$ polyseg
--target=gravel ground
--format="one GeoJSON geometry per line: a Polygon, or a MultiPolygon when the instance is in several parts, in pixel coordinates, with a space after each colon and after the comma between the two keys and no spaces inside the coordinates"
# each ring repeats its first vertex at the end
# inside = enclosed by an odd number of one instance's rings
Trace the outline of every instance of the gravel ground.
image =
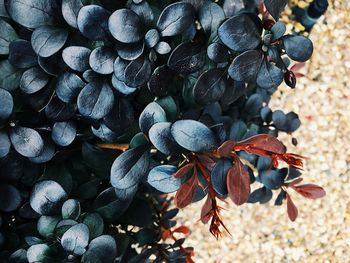
{"type": "Polygon", "coordinates": [[[302,122],[301,128],[293,135],[299,142],[297,147],[291,145],[291,136],[286,135],[280,136],[291,151],[310,157],[306,162],[304,182],[314,182],[324,187],[327,193],[326,197],[315,201],[303,199],[294,193],[293,198],[299,210],[299,218],[293,223],[288,220],[286,213],[286,205],[277,208],[272,204],[260,205],[247,204],[237,208],[230,201],[223,213],[223,218],[233,237],[225,235],[218,241],[209,233],[208,226],[199,222],[201,203],[194,204],[182,210],[179,215],[179,222],[189,226],[192,231],[185,244],[195,247],[196,255],[193,259],[197,262],[350,262],[350,102],[350,4],[348,0],[331,1],[329,9],[325,17],[314,29],[310,37],[314,43],[314,55],[305,69],[307,78],[299,79],[295,91],[283,86],[275,96],[270,107],[274,109],[282,109],[286,112],[291,110],[298,113],[302,122]]]}

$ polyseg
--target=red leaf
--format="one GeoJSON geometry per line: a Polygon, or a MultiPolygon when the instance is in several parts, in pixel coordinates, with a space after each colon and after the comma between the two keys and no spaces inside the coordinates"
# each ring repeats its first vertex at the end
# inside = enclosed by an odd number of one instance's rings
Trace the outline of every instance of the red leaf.
{"type": "MultiPolygon", "coordinates": [[[[270,152],[278,154],[281,154],[286,152],[286,147],[278,139],[271,135],[265,134],[260,134],[253,136],[242,141],[237,142],[235,149],[241,150],[240,149],[245,150],[249,153],[249,148],[255,148],[257,150],[261,150],[270,152]],[[248,150],[243,147],[243,148],[239,146],[249,146],[248,150]]],[[[256,153],[253,151],[251,151],[251,153],[256,153]]]]}
{"type": "Polygon", "coordinates": [[[297,192],[303,196],[310,199],[316,199],[324,197],[326,194],[325,190],[321,187],[313,184],[306,184],[302,185],[296,186],[291,187],[297,192]]]}
{"type": "Polygon", "coordinates": [[[212,216],[212,212],[211,214],[212,208],[212,200],[208,195],[208,197],[205,202],[201,210],[201,219],[202,223],[206,224],[210,219],[212,216]]]}
{"type": "Polygon", "coordinates": [[[188,173],[194,166],[194,164],[193,163],[189,163],[185,165],[179,169],[177,171],[174,175],[175,178],[180,178],[188,173]]]}
{"type": "Polygon", "coordinates": [[[303,178],[298,178],[293,181],[287,184],[288,187],[291,187],[301,182],[302,180],[303,182],[303,178]]]}
{"type": "Polygon", "coordinates": [[[204,166],[205,167],[209,170],[213,170],[212,169],[215,165],[216,164],[214,160],[208,156],[206,155],[200,154],[198,154],[196,155],[199,160],[204,166]]]}
{"type": "Polygon", "coordinates": [[[220,156],[223,157],[228,157],[232,155],[232,153],[233,149],[236,144],[236,142],[231,140],[227,140],[229,141],[226,141],[219,147],[217,151],[220,156]]]}
{"type": "Polygon", "coordinates": [[[296,78],[300,78],[306,76],[304,74],[297,72],[296,71],[295,76],[296,78]]]}
{"type": "Polygon", "coordinates": [[[242,163],[238,157],[235,157],[235,161],[234,165],[230,168],[227,175],[227,179],[226,184],[227,182],[228,193],[233,202],[237,205],[241,205],[247,201],[250,195],[250,177],[248,172],[244,167],[242,163]]]}
{"type": "Polygon", "coordinates": [[[173,230],[173,232],[182,233],[186,235],[189,234],[190,230],[187,226],[180,226],[173,230]]]}
{"type": "Polygon", "coordinates": [[[162,239],[165,240],[172,237],[172,234],[170,230],[168,229],[162,232],[162,239]]]}
{"type": "Polygon", "coordinates": [[[295,73],[302,69],[305,65],[306,63],[304,62],[300,62],[302,63],[297,63],[293,65],[293,66],[289,69],[295,73]]]}
{"type": "Polygon", "coordinates": [[[288,193],[287,194],[287,211],[289,218],[291,221],[295,221],[298,215],[298,210],[297,208],[290,197],[288,193]]]}
{"type": "Polygon", "coordinates": [[[179,208],[183,208],[190,204],[192,201],[193,195],[197,185],[198,185],[198,180],[197,175],[194,174],[191,178],[190,178],[184,183],[181,186],[177,192],[175,196],[175,200],[174,201],[175,206],[179,208]]]}

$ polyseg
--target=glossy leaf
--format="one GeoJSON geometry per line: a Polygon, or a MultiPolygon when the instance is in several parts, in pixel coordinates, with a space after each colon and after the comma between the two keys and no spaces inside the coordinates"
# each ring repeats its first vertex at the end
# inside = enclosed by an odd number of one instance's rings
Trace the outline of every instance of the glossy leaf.
{"type": "Polygon", "coordinates": [[[227,181],[227,177],[229,169],[232,167],[232,162],[228,159],[219,159],[221,160],[217,161],[212,171],[211,172],[211,180],[213,187],[216,192],[222,196],[226,196],[228,193],[226,181],[227,181]]]}
{"type": "Polygon", "coordinates": [[[256,83],[257,83],[259,87],[269,89],[273,88],[277,88],[282,82],[284,77],[283,71],[280,68],[273,64],[265,61],[263,61],[257,75],[257,78],[256,83]]]}
{"type": "Polygon", "coordinates": [[[89,69],[89,58],[91,51],[91,50],[85,47],[79,46],[71,46],[66,48],[65,48],[62,53],[62,57],[64,62],[72,69],[80,72],[84,72],[85,70],[89,69]]]}
{"type": "Polygon", "coordinates": [[[17,152],[26,157],[35,157],[41,154],[43,150],[44,147],[44,143],[42,138],[38,132],[33,129],[29,128],[21,127],[15,127],[10,130],[10,138],[13,146],[17,152]]]}
{"type": "Polygon", "coordinates": [[[41,236],[42,236],[46,238],[50,238],[54,237],[55,229],[57,225],[61,218],[58,216],[41,216],[38,221],[37,224],[37,229],[41,236]]]}
{"type": "Polygon", "coordinates": [[[0,122],[7,120],[11,115],[13,111],[14,106],[14,102],[11,94],[7,90],[3,89],[0,88],[0,106],[1,104],[0,113],[0,122]]]}
{"type": "Polygon", "coordinates": [[[248,14],[243,13],[234,16],[225,21],[218,29],[218,35],[222,42],[228,47],[233,50],[237,52],[241,52],[254,49],[259,45],[261,41],[260,30],[252,19],[248,14]]]}
{"type": "Polygon", "coordinates": [[[183,2],[178,2],[167,6],[161,13],[157,22],[157,27],[162,37],[168,36],[172,36],[180,34],[193,24],[195,19],[195,12],[193,7],[191,4],[183,2]]]}
{"type": "Polygon", "coordinates": [[[167,65],[173,70],[181,74],[189,74],[197,71],[202,68],[205,62],[206,53],[205,49],[201,45],[191,42],[184,42],[177,46],[173,51],[169,57],[167,65]]]}
{"type": "Polygon", "coordinates": [[[72,27],[77,29],[78,27],[77,22],[77,18],[79,11],[83,6],[81,0],[62,0],[61,10],[63,17],[68,24],[72,27]]]}
{"type": "Polygon", "coordinates": [[[217,33],[217,29],[223,21],[225,18],[225,14],[222,8],[216,3],[210,2],[211,1],[206,1],[200,8],[198,13],[199,21],[204,30],[207,34],[212,35],[214,34],[214,37],[217,33]]]}
{"type": "Polygon", "coordinates": [[[286,30],[286,25],[281,21],[279,21],[275,23],[271,29],[271,34],[272,32],[273,36],[272,40],[276,40],[280,38],[285,34],[286,30]]]}
{"type": "Polygon", "coordinates": [[[55,145],[50,138],[46,137],[43,137],[44,147],[42,152],[38,156],[29,158],[30,161],[34,163],[40,164],[41,163],[45,163],[49,161],[54,157],[55,153],[55,145]]]}
{"type": "Polygon", "coordinates": [[[140,41],[133,43],[126,43],[128,44],[122,43],[116,43],[116,48],[118,52],[119,57],[126,60],[130,61],[135,60],[140,57],[143,53],[145,48],[145,44],[144,41],[140,40],[140,41]]]}
{"type": "Polygon", "coordinates": [[[30,204],[34,211],[42,215],[52,215],[60,213],[61,207],[67,198],[67,194],[60,184],[54,181],[50,180],[45,180],[37,183],[34,187],[30,197],[30,204]]]}
{"type": "Polygon", "coordinates": [[[145,33],[144,31],[144,27],[140,18],[134,11],[127,9],[119,9],[112,14],[109,19],[108,23],[109,29],[113,37],[117,40],[123,43],[134,43],[139,41],[143,37],[145,33]]]}
{"type": "Polygon", "coordinates": [[[227,184],[228,194],[232,201],[237,205],[241,205],[248,201],[250,194],[250,177],[248,172],[244,167],[242,163],[238,157],[237,156],[234,160],[234,164],[233,164],[232,168],[229,169],[227,176],[226,182],[227,184]]]}
{"type": "Polygon", "coordinates": [[[1,199],[0,206],[0,211],[5,212],[11,212],[15,210],[21,205],[22,199],[19,191],[13,186],[9,184],[0,184],[1,199]]]}
{"type": "Polygon", "coordinates": [[[0,43],[0,55],[7,55],[9,52],[9,46],[11,42],[16,40],[17,38],[18,40],[18,36],[16,32],[12,27],[11,25],[7,23],[3,20],[0,20],[0,30],[1,34],[0,43]]]}
{"type": "Polygon", "coordinates": [[[213,43],[209,45],[207,49],[207,56],[213,61],[217,63],[221,63],[227,61],[229,57],[229,51],[227,47],[220,43],[213,43]]]}
{"type": "Polygon", "coordinates": [[[80,223],[73,226],[66,231],[62,237],[61,240],[62,247],[69,253],[72,253],[73,255],[80,256],[84,254],[89,243],[89,231],[88,227],[84,224],[80,223]]]}
{"type": "Polygon", "coordinates": [[[47,244],[37,244],[29,247],[27,251],[27,259],[29,263],[41,262],[45,261],[49,261],[53,260],[53,259],[50,248],[47,244]]]}
{"type": "Polygon", "coordinates": [[[181,150],[181,148],[176,142],[173,137],[171,133],[171,125],[173,125],[169,122],[160,122],[156,123],[150,128],[149,133],[149,138],[152,144],[161,152],[166,155],[173,155],[177,153],[181,150]]]}
{"type": "Polygon", "coordinates": [[[171,193],[176,191],[180,188],[181,184],[181,180],[174,177],[174,175],[177,169],[177,167],[172,165],[161,165],[154,168],[149,172],[147,182],[153,187],[159,191],[165,193],[171,193]]]}
{"type": "Polygon", "coordinates": [[[264,5],[265,3],[266,8],[268,11],[276,21],[278,20],[281,13],[284,9],[288,2],[288,0],[264,0],[264,5]]]}
{"type": "Polygon", "coordinates": [[[174,123],[171,128],[171,133],[176,142],[181,146],[186,149],[190,151],[197,152],[203,152],[212,150],[217,144],[216,139],[214,134],[208,127],[201,123],[197,121],[191,120],[179,120],[174,123]]]}
{"type": "Polygon", "coordinates": [[[28,68],[37,65],[37,56],[32,48],[31,44],[29,41],[23,40],[14,40],[9,46],[9,55],[8,59],[9,61],[14,67],[19,68],[28,68]]]}
{"type": "Polygon", "coordinates": [[[272,196],[272,192],[271,190],[266,188],[267,187],[262,187],[253,191],[250,196],[248,200],[248,203],[255,203],[260,202],[258,203],[262,204],[266,203],[271,200],[272,196]]]}
{"type": "Polygon", "coordinates": [[[51,56],[59,51],[64,45],[68,37],[68,31],[62,28],[51,26],[41,26],[34,31],[31,37],[31,44],[36,54],[42,57],[47,57],[51,56]]]}
{"type": "Polygon", "coordinates": [[[83,88],[79,94],[77,102],[79,112],[84,116],[95,119],[99,119],[105,117],[109,112],[112,108],[115,100],[113,92],[109,84],[105,82],[103,83],[98,82],[90,83],[83,88]]]}
{"type": "Polygon", "coordinates": [[[263,57],[261,52],[259,51],[253,50],[249,50],[237,56],[232,62],[228,70],[228,73],[233,80],[240,81],[251,82],[256,80],[256,77],[259,69],[262,62],[263,57]]]}
{"type": "Polygon", "coordinates": [[[89,63],[92,69],[96,72],[100,74],[104,74],[105,75],[113,73],[113,68],[114,62],[116,58],[116,55],[114,51],[106,47],[101,47],[94,49],[91,53],[89,59],[89,63]]]}
{"type": "Polygon", "coordinates": [[[115,240],[112,236],[108,235],[101,235],[91,241],[86,251],[83,256],[82,261],[86,263],[111,263],[115,262],[115,259],[117,255],[117,245],[115,240]]]}
{"type": "Polygon", "coordinates": [[[146,83],[149,79],[152,73],[152,69],[150,61],[145,57],[140,57],[137,59],[132,61],[126,66],[124,74],[125,82],[125,84],[131,87],[135,87],[140,86],[146,83]]]}
{"type": "Polygon", "coordinates": [[[4,60],[0,61],[0,87],[6,90],[10,91],[14,90],[18,87],[19,87],[21,77],[23,72],[22,71],[17,69],[10,64],[8,60],[4,60]]]}
{"type": "Polygon", "coordinates": [[[32,28],[36,28],[43,25],[53,25],[57,23],[58,18],[57,14],[59,9],[58,5],[56,1],[46,0],[6,0],[5,3],[7,11],[12,19],[21,25],[25,27],[32,28]]]}
{"type": "Polygon", "coordinates": [[[144,24],[147,25],[151,25],[152,21],[153,23],[154,15],[154,11],[150,5],[147,1],[140,1],[140,3],[136,3],[136,1],[132,1],[135,3],[131,3],[130,7],[129,8],[133,11],[142,19],[144,24]]]}
{"type": "Polygon", "coordinates": [[[139,120],[139,125],[140,129],[143,133],[148,134],[148,132],[153,125],[160,122],[165,122],[167,121],[166,116],[166,114],[164,110],[160,105],[155,102],[152,102],[146,106],[140,115],[139,120]]]}
{"type": "Polygon", "coordinates": [[[145,41],[148,48],[153,48],[158,43],[160,39],[160,35],[157,29],[152,29],[148,31],[145,36],[145,41]]]}
{"type": "Polygon", "coordinates": [[[284,180],[287,174],[286,168],[283,169],[271,170],[269,166],[268,168],[270,169],[260,172],[259,173],[259,178],[262,184],[267,188],[273,190],[279,189],[284,184],[284,180]]]}
{"type": "Polygon", "coordinates": [[[67,103],[72,102],[77,98],[79,93],[84,87],[86,85],[84,81],[77,75],[73,73],[67,72],[65,72],[65,73],[59,76],[57,80],[56,87],[56,93],[57,95],[62,101],[67,103]]]}
{"type": "Polygon", "coordinates": [[[128,188],[139,183],[143,176],[145,176],[148,170],[149,162],[149,155],[148,151],[144,151],[143,146],[131,149],[121,154],[114,162],[111,169],[111,185],[119,189],[123,189],[128,188]]]}
{"type": "Polygon", "coordinates": [[[49,75],[48,75],[39,67],[34,67],[25,71],[22,76],[20,82],[20,88],[24,93],[28,94],[32,94],[39,91],[47,85],[49,81],[49,75]]]}
{"type": "Polygon", "coordinates": [[[311,56],[313,52],[313,45],[310,39],[306,37],[302,36],[298,36],[288,35],[284,37],[283,38],[283,42],[284,48],[288,56],[292,59],[296,61],[303,62],[307,61],[311,56]]]}
{"type": "Polygon", "coordinates": [[[77,132],[77,128],[76,125],[74,121],[67,121],[65,122],[57,122],[53,125],[52,130],[51,137],[52,139],[57,145],[62,146],[67,146],[71,144],[74,140],[77,132]]]}
{"type": "Polygon", "coordinates": [[[83,222],[89,229],[90,236],[90,240],[102,235],[102,234],[104,230],[104,222],[102,218],[99,214],[95,213],[89,213],[84,217],[83,222]]]}
{"type": "Polygon", "coordinates": [[[110,16],[109,11],[98,5],[86,5],[80,9],[77,18],[77,25],[79,30],[83,35],[89,39],[94,40],[102,40],[107,39],[109,34],[108,25],[108,20],[110,16]]]}
{"type": "Polygon", "coordinates": [[[158,43],[154,48],[157,53],[161,55],[163,55],[167,54],[171,51],[171,47],[167,42],[163,41],[162,41],[158,43]]]}
{"type": "Polygon", "coordinates": [[[69,199],[63,203],[62,210],[62,218],[65,219],[71,219],[75,220],[79,217],[81,210],[79,201],[78,201],[74,199],[69,199]]]}
{"type": "Polygon", "coordinates": [[[194,86],[193,91],[193,96],[196,102],[202,105],[206,105],[211,104],[219,100],[223,95],[226,88],[226,81],[225,81],[227,74],[225,69],[218,68],[214,68],[207,71],[200,75],[197,81],[194,86]]]}

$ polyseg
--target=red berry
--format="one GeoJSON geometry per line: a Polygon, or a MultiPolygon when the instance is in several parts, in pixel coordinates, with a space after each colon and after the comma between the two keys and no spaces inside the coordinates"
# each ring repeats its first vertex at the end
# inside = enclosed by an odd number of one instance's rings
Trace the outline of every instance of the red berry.
{"type": "Polygon", "coordinates": [[[295,89],[296,83],[296,79],[295,74],[291,71],[287,70],[284,75],[284,80],[287,85],[293,89],[294,87],[295,89]]]}

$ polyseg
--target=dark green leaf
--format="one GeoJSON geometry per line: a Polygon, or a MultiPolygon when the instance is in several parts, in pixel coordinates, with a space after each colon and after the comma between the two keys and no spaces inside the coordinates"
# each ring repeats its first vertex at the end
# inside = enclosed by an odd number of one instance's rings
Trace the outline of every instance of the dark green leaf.
{"type": "Polygon", "coordinates": [[[170,5],[165,8],[160,15],[157,23],[157,27],[162,37],[168,36],[172,36],[180,34],[190,27],[194,23],[195,17],[195,11],[192,5],[188,3],[182,2],[178,2],[170,5]]]}
{"type": "Polygon", "coordinates": [[[30,197],[30,204],[34,211],[42,215],[52,215],[60,213],[61,207],[64,202],[67,198],[67,194],[60,184],[54,181],[50,180],[46,180],[37,183],[34,187],[30,197]]]}
{"type": "Polygon", "coordinates": [[[84,116],[95,119],[99,119],[105,117],[109,112],[112,108],[114,103],[114,95],[112,90],[110,86],[107,82],[102,83],[100,82],[92,82],[85,86],[81,91],[78,97],[77,103],[79,112],[84,116]]]}
{"type": "Polygon", "coordinates": [[[21,127],[15,127],[10,130],[10,138],[13,146],[17,152],[26,157],[34,157],[39,156],[42,152],[44,148],[44,143],[42,138],[38,132],[33,129],[29,128],[21,127]]]}
{"type": "Polygon", "coordinates": [[[36,28],[43,25],[54,25],[57,21],[57,17],[59,9],[58,5],[56,1],[48,0],[5,0],[6,8],[11,18],[22,26],[30,28],[36,28]]]}
{"type": "Polygon", "coordinates": [[[173,51],[169,57],[167,65],[173,70],[181,74],[189,74],[197,71],[204,66],[206,56],[206,52],[205,48],[198,44],[191,42],[184,42],[177,46],[173,51]]]}
{"type": "Polygon", "coordinates": [[[73,226],[66,231],[63,235],[61,239],[61,243],[63,248],[69,253],[72,253],[73,255],[80,256],[84,254],[89,243],[89,231],[88,227],[84,224],[80,223],[73,226]]]}
{"type": "Polygon", "coordinates": [[[91,50],[85,47],[79,46],[71,46],[66,48],[65,48],[62,53],[62,57],[65,63],[72,69],[78,71],[83,72],[88,69],[89,69],[89,58],[91,51],[91,50]]]}
{"type": "Polygon", "coordinates": [[[201,74],[198,79],[194,86],[193,91],[193,96],[196,102],[202,105],[208,105],[220,100],[225,91],[226,87],[226,81],[227,73],[224,68],[213,68],[215,69],[210,69],[201,74]]]}
{"type": "Polygon", "coordinates": [[[0,19],[0,30],[1,34],[0,39],[0,55],[7,55],[9,52],[9,46],[11,42],[16,40],[18,37],[16,32],[12,27],[11,25],[0,19]]]}
{"type": "Polygon", "coordinates": [[[3,212],[11,212],[17,209],[20,205],[22,201],[22,199],[20,193],[14,186],[7,184],[0,184],[1,199],[0,206],[0,210],[3,212]]]}
{"type": "Polygon", "coordinates": [[[177,171],[177,167],[172,165],[161,165],[154,168],[149,172],[147,182],[153,187],[159,191],[163,192],[164,193],[171,193],[176,191],[180,188],[181,184],[181,180],[177,178],[174,177],[175,172],[177,171]]]}
{"type": "Polygon", "coordinates": [[[111,263],[115,262],[115,259],[117,255],[117,247],[115,239],[112,236],[108,235],[102,235],[92,240],[89,245],[87,250],[84,254],[82,260],[85,263],[111,263]]]}
{"type": "Polygon", "coordinates": [[[32,67],[24,72],[21,78],[20,83],[20,88],[23,92],[27,94],[31,94],[35,93],[45,87],[49,81],[49,75],[48,75],[39,67],[32,67]]]}
{"type": "Polygon", "coordinates": [[[110,12],[98,5],[89,5],[82,7],[79,11],[77,18],[77,24],[80,32],[86,37],[92,40],[101,40],[108,39],[109,34],[108,27],[108,20],[110,16],[110,12]]]}
{"type": "Polygon", "coordinates": [[[292,59],[296,61],[303,62],[307,61],[311,56],[313,52],[313,45],[310,39],[306,37],[302,36],[298,36],[288,35],[284,37],[283,38],[283,44],[286,52],[288,56],[292,59]]]}
{"type": "Polygon", "coordinates": [[[284,9],[288,2],[288,0],[264,0],[264,3],[268,12],[269,12],[276,21],[279,20],[279,17],[281,13],[284,9]]]}
{"type": "Polygon", "coordinates": [[[31,37],[31,44],[36,54],[42,57],[47,57],[51,56],[59,51],[64,45],[67,39],[68,35],[68,31],[62,28],[51,26],[41,26],[34,31],[31,37]]]}
{"type": "Polygon", "coordinates": [[[140,115],[139,120],[139,125],[140,129],[143,133],[147,135],[151,127],[155,124],[161,122],[165,122],[167,121],[166,116],[166,114],[164,110],[160,105],[155,102],[152,102],[146,106],[140,115]]]}
{"type": "Polygon", "coordinates": [[[141,145],[140,147],[130,149],[120,155],[114,162],[111,169],[111,182],[112,186],[119,189],[123,189],[128,188],[139,183],[146,174],[148,170],[149,164],[149,152],[145,150],[141,145]]]}
{"type": "Polygon", "coordinates": [[[109,19],[108,23],[109,29],[114,38],[123,43],[134,43],[139,41],[143,37],[145,33],[144,31],[144,27],[140,18],[134,11],[127,9],[119,9],[112,14],[109,19]]]}
{"type": "Polygon", "coordinates": [[[217,144],[215,136],[213,132],[206,126],[200,122],[192,120],[179,120],[172,125],[171,129],[171,133],[176,142],[181,146],[186,149],[190,151],[196,152],[200,152],[211,151],[217,144]]]}

